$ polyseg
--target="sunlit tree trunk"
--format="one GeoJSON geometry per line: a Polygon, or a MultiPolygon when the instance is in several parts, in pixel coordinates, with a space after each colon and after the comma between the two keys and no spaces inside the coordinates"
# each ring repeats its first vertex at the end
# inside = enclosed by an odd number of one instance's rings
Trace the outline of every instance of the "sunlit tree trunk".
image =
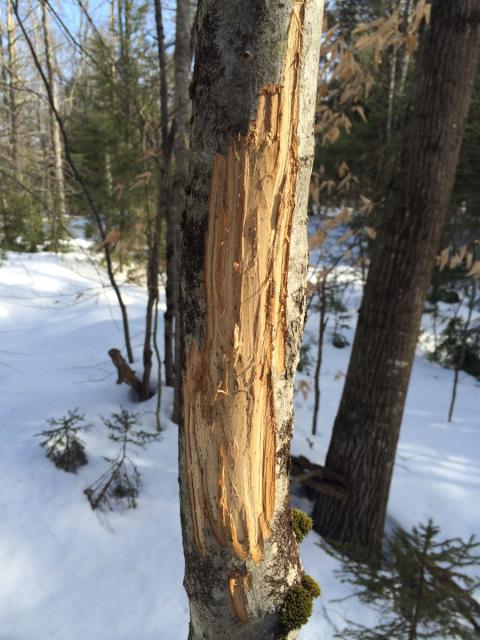
{"type": "MultiPolygon", "coordinates": [[[[55,196],[53,209],[55,214],[53,221],[52,236],[53,249],[57,252],[59,247],[58,243],[61,235],[61,229],[64,223],[66,215],[65,187],[62,148],[60,129],[53,111],[50,110],[49,118],[55,181],[55,196]]],[[[51,33],[49,23],[48,6],[46,0],[42,0],[42,21],[45,56],[47,75],[55,108],[59,112],[58,92],[55,68],[55,64],[51,33]]]]}
{"type": "Polygon", "coordinates": [[[252,0],[200,0],[198,18],[198,40],[193,81],[193,122],[191,136],[191,185],[183,227],[180,310],[181,338],[181,371],[180,470],[182,522],[185,557],[185,585],[190,601],[190,640],[267,640],[287,637],[278,616],[288,591],[301,580],[301,567],[291,521],[288,472],[293,421],[293,386],[304,319],[307,258],[306,214],[313,149],[313,121],[323,0],[291,0],[281,3],[252,0]]]}
{"type": "Polygon", "coordinates": [[[342,502],[325,495],[318,498],[315,510],[315,529],[327,538],[359,546],[372,557],[379,557],[390,486],[400,428],[424,303],[452,188],[471,97],[480,44],[480,0],[433,1],[431,25],[424,29],[416,63],[416,70],[401,155],[389,189],[372,258],[344,389],[326,461],[326,468],[343,476],[348,486],[348,495],[342,502]]]}
{"type": "Polygon", "coordinates": [[[16,32],[14,19],[10,1],[6,2],[7,13],[7,42],[8,64],[9,98],[9,112],[10,130],[9,134],[12,157],[12,165],[16,178],[21,180],[22,175],[22,171],[20,155],[19,126],[18,87],[18,66],[16,44],[16,32]]]}

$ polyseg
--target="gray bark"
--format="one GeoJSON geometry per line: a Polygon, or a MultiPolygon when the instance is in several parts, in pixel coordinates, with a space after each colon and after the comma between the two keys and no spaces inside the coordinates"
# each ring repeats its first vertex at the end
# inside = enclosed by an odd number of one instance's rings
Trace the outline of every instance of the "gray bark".
{"type": "Polygon", "coordinates": [[[18,77],[15,25],[11,6],[9,0],[6,4],[7,14],[7,41],[8,63],[9,89],[9,105],[10,127],[10,142],[12,157],[12,164],[16,177],[21,179],[21,170],[18,114],[19,116],[18,97],[18,77]]]}
{"type": "Polygon", "coordinates": [[[301,568],[291,522],[288,474],[293,423],[293,383],[303,325],[307,260],[306,211],[313,150],[313,120],[323,0],[277,2],[200,0],[198,12],[198,38],[192,87],[193,117],[191,136],[191,183],[183,225],[180,307],[180,370],[181,374],[180,467],[181,514],[185,557],[185,586],[190,600],[190,640],[264,640],[285,637],[278,615],[288,590],[301,580],[301,568]],[[287,76],[299,78],[294,92],[298,105],[286,136],[261,138],[261,131],[274,131],[278,121],[290,114],[274,110],[275,98],[295,101],[291,91],[282,88],[287,76]],[[268,288],[264,282],[251,297],[246,296],[250,280],[272,246],[278,247],[271,257],[276,266],[279,256],[287,256],[279,271],[267,269],[268,288]],[[259,171],[275,144],[283,163],[287,159],[284,178],[272,197],[268,174],[259,171]],[[266,288],[279,308],[270,325],[265,320],[272,312],[268,302],[263,302],[266,288]],[[300,44],[293,54],[287,43],[290,29],[298,29],[300,44]],[[237,198],[247,200],[247,190],[258,194],[257,206],[236,204],[237,198]],[[256,154],[250,175],[237,157],[237,149],[248,165],[250,148],[256,154]],[[292,216],[285,236],[277,246],[277,236],[286,223],[277,211],[292,216]],[[259,236],[260,227],[272,235],[272,244],[259,236]],[[223,310],[215,302],[224,296],[231,301],[223,310]],[[245,317],[245,305],[256,307],[256,315],[245,317]],[[263,399],[264,414],[251,414],[263,399]],[[262,184],[271,197],[264,202],[260,194],[262,184]],[[251,463],[260,455],[259,466],[251,463]],[[261,108],[261,101],[272,107],[261,108]],[[244,216],[244,227],[237,221],[244,216]]]}
{"type": "MultiPolygon", "coordinates": [[[[185,195],[188,179],[189,147],[189,124],[191,109],[189,93],[191,58],[191,38],[193,15],[191,0],[177,0],[175,49],[174,58],[174,107],[175,135],[173,144],[174,164],[174,172],[170,203],[171,217],[174,224],[174,266],[175,276],[174,283],[175,313],[175,361],[179,362],[179,353],[180,343],[178,327],[178,288],[180,264],[179,249],[181,245],[180,223],[185,207],[185,195]]],[[[175,377],[175,386],[173,420],[178,423],[179,387],[179,376],[175,377]]]]}
{"type": "MultiPolygon", "coordinates": [[[[52,109],[50,109],[49,117],[55,181],[55,193],[54,206],[55,216],[53,221],[52,238],[54,251],[58,251],[58,243],[66,213],[65,188],[61,135],[59,126],[52,109]]],[[[48,7],[45,0],[42,0],[42,22],[47,76],[50,86],[54,108],[59,112],[59,107],[54,55],[52,48],[52,41],[49,23],[48,7]]]]}

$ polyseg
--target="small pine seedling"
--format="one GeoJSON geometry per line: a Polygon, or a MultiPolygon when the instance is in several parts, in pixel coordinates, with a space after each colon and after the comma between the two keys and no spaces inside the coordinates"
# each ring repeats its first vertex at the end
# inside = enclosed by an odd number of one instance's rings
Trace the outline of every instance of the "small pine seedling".
{"type": "Polygon", "coordinates": [[[381,568],[345,559],[340,575],[341,580],[354,586],[357,597],[376,611],[380,621],[373,629],[349,621],[349,626],[334,636],[345,640],[392,640],[418,640],[432,638],[454,638],[460,640],[470,640],[478,636],[480,629],[480,605],[473,594],[479,583],[471,576],[471,570],[480,565],[479,545],[473,537],[466,541],[456,538],[438,541],[439,529],[430,521],[425,525],[414,527],[410,533],[400,530],[388,541],[387,563],[381,568]]]}
{"type": "Polygon", "coordinates": [[[142,486],[140,473],[129,455],[131,447],[145,448],[148,443],[159,439],[159,433],[152,434],[144,431],[139,428],[141,424],[139,415],[122,408],[120,413],[113,413],[110,419],[101,418],[109,431],[109,439],[120,444],[120,450],[114,458],[104,458],[109,465],[106,471],[96,481],[86,488],[84,492],[93,510],[106,511],[122,510],[126,508],[135,508],[137,504],[136,500],[142,486]]]}
{"type": "Polygon", "coordinates": [[[46,422],[54,428],[43,431],[34,435],[45,438],[39,445],[45,449],[47,457],[52,460],[57,467],[71,473],[76,473],[78,468],[87,464],[88,460],[85,451],[85,442],[80,438],[79,433],[89,431],[92,427],[87,424],[82,424],[85,420],[84,415],[78,414],[78,407],[73,410],[69,410],[67,415],[57,419],[51,418],[46,422]]]}

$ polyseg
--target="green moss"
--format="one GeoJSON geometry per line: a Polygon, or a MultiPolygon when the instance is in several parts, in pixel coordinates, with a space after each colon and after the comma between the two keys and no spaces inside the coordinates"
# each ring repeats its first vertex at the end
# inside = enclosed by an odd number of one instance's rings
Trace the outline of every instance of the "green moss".
{"type": "Polygon", "coordinates": [[[307,623],[312,613],[312,607],[313,599],[311,593],[301,585],[296,585],[288,592],[281,610],[281,621],[284,628],[287,632],[300,628],[307,623]]]}
{"type": "Polygon", "coordinates": [[[320,597],[321,593],[320,587],[316,580],[307,574],[304,574],[302,578],[302,585],[311,595],[313,599],[320,597]]]}
{"type": "Polygon", "coordinates": [[[312,519],[304,512],[298,509],[292,509],[293,526],[294,532],[298,543],[300,543],[312,529],[313,523],[312,519]]]}

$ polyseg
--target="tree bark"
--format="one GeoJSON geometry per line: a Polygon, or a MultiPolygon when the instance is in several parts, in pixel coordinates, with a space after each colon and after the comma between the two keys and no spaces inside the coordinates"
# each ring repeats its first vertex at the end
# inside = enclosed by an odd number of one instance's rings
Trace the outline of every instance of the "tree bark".
{"type": "Polygon", "coordinates": [[[154,0],[160,74],[161,116],[161,136],[162,140],[161,175],[160,185],[161,189],[160,199],[167,222],[166,229],[166,309],[164,317],[165,382],[167,386],[175,386],[174,340],[174,323],[176,312],[176,301],[175,297],[177,273],[175,267],[175,222],[169,196],[171,165],[171,154],[169,142],[168,107],[167,66],[161,0],[154,0]]]}
{"type": "MultiPolygon", "coordinates": [[[[4,123],[8,123],[9,119],[9,100],[8,95],[9,79],[7,59],[6,53],[5,55],[3,38],[4,26],[3,20],[1,12],[2,8],[0,3],[0,62],[1,72],[2,92],[0,106],[0,117],[4,123]]],[[[4,230],[6,223],[9,206],[5,190],[2,182],[2,187],[0,190],[0,208],[1,212],[0,227],[0,239],[3,239],[4,230]]]]}
{"type": "Polygon", "coordinates": [[[21,180],[22,176],[22,169],[20,155],[19,127],[18,118],[19,113],[18,100],[18,78],[15,24],[13,17],[12,8],[8,0],[6,4],[7,26],[7,45],[9,86],[8,84],[10,130],[9,134],[12,157],[12,167],[17,178],[21,180]]]}
{"type": "Polygon", "coordinates": [[[317,431],[318,415],[320,407],[320,398],[321,394],[320,389],[320,375],[323,357],[323,348],[325,332],[328,320],[326,317],[327,305],[326,290],[328,275],[325,275],[321,284],[319,299],[319,303],[320,307],[319,312],[319,325],[316,366],[314,376],[314,405],[312,423],[312,435],[316,435],[317,431]]]}
{"type": "MultiPolygon", "coordinates": [[[[174,161],[174,172],[170,203],[171,217],[175,224],[174,234],[175,276],[175,289],[174,293],[176,314],[175,321],[175,362],[179,362],[180,337],[179,333],[178,304],[178,287],[180,268],[180,257],[179,252],[181,244],[180,222],[185,209],[186,193],[188,178],[189,152],[189,123],[191,110],[189,94],[190,74],[192,56],[191,47],[191,39],[193,16],[191,0],[177,0],[175,49],[174,58],[174,112],[175,126],[173,147],[174,161]]],[[[179,391],[179,376],[175,376],[175,382],[174,405],[172,419],[178,423],[179,391]]]]}
{"type": "Polygon", "coordinates": [[[400,158],[389,189],[369,272],[344,389],[326,461],[326,468],[344,476],[348,484],[347,496],[342,502],[320,495],[315,508],[315,529],[327,538],[359,546],[374,558],[380,553],[390,485],[400,428],[423,308],[453,183],[471,96],[480,42],[480,0],[460,0],[453,2],[434,0],[430,27],[424,28],[419,51],[407,124],[400,158]]]}
{"type": "Polygon", "coordinates": [[[191,185],[183,227],[180,306],[181,352],[180,488],[186,588],[190,603],[190,640],[265,640],[286,637],[278,615],[289,589],[301,580],[301,567],[291,521],[288,474],[293,423],[293,384],[303,327],[307,258],[306,211],[313,150],[313,120],[323,0],[295,0],[279,3],[250,0],[200,0],[198,14],[199,30],[192,87],[193,121],[191,136],[191,185]]]}
{"type": "Polygon", "coordinates": [[[460,372],[465,362],[466,353],[470,328],[474,311],[476,305],[477,285],[476,277],[473,277],[470,285],[470,292],[468,304],[468,312],[462,334],[462,341],[460,347],[460,352],[454,366],[454,377],[451,400],[449,409],[448,422],[452,422],[454,409],[455,407],[460,372]]]}
{"type": "MultiPolygon", "coordinates": [[[[66,214],[65,187],[61,135],[59,126],[52,109],[50,109],[49,116],[51,141],[53,154],[56,198],[54,200],[54,205],[53,210],[57,213],[53,219],[52,238],[54,252],[58,251],[59,245],[59,238],[66,214]]],[[[42,22],[47,76],[50,86],[55,109],[59,112],[57,85],[55,74],[54,55],[52,49],[51,34],[50,32],[48,10],[46,0],[42,0],[41,4],[42,8],[42,22]]]]}

